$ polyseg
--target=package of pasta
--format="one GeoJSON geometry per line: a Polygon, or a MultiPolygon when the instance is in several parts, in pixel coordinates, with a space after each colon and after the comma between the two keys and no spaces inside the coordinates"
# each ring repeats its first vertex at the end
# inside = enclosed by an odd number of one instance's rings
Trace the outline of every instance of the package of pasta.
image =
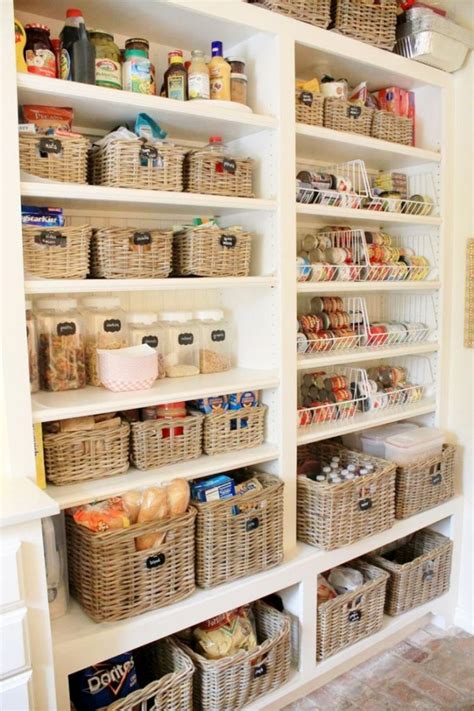
{"type": "Polygon", "coordinates": [[[193,635],[196,651],[208,659],[216,660],[233,655],[242,650],[248,652],[255,650],[257,646],[257,638],[254,617],[249,607],[241,607],[211,618],[193,629],[193,635]]]}
{"type": "Polygon", "coordinates": [[[104,532],[110,530],[128,528],[130,525],[130,520],[121,497],[114,497],[104,501],[91,503],[68,509],[67,513],[72,516],[75,522],[85,527],[94,532],[104,532]]]}

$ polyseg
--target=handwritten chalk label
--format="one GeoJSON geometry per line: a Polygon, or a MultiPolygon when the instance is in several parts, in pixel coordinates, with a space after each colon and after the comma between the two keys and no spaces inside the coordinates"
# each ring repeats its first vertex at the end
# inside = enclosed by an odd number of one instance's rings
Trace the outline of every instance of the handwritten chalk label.
{"type": "Polygon", "coordinates": [[[351,610],[348,615],[348,621],[351,622],[359,621],[361,619],[362,615],[362,614],[361,610],[351,610]]]}
{"type": "Polygon", "coordinates": [[[178,335],[178,341],[179,345],[189,345],[193,344],[194,340],[194,335],[191,333],[182,333],[178,335]]]}
{"type": "Polygon", "coordinates": [[[142,344],[145,344],[151,347],[156,349],[158,346],[159,341],[157,336],[147,335],[149,336],[143,336],[142,339],[142,344]]]}
{"type": "Polygon", "coordinates": [[[267,674],[267,668],[266,664],[262,664],[257,666],[256,666],[253,672],[253,676],[255,679],[263,676],[267,674]]]}
{"type": "Polygon", "coordinates": [[[258,528],[259,526],[259,520],[256,516],[255,518],[249,519],[246,523],[246,531],[249,532],[254,530],[258,528]]]}
{"type": "Polygon", "coordinates": [[[76,324],[73,322],[62,322],[57,324],[57,336],[65,336],[74,335],[76,332],[76,324]]]}
{"type": "Polygon", "coordinates": [[[308,91],[303,91],[302,93],[301,91],[299,98],[300,102],[306,105],[307,106],[311,106],[313,102],[313,93],[308,91]]]}
{"type": "Polygon", "coordinates": [[[62,151],[62,143],[60,140],[50,137],[43,137],[39,139],[38,147],[40,155],[41,154],[43,158],[50,154],[60,154],[62,151]]]}
{"type": "Polygon", "coordinates": [[[223,162],[223,167],[224,171],[229,172],[227,173],[235,174],[236,170],[236,161],[233,159],[224,157],[223,162]]]}
{"type": "Polygon", "coordinates": [[[236,244],[237,239],[235,235],[225,234],[223,234],[220,238],[220,245],[227,248],[234,248],[236,244]]]}
{"type": "Polygon", "coordinates": [[[432,485],[436,485],[440,484],[442,480],[442,476],[441,473],[436,473],[438,474],[433,475],[431,479],[432,485]]]}
{"type": "Polygon", "coordinates": [[[225,331],[221,329],[217,330],[213,330],[211,333],[211,340],[214,342],[221,342],[225,341],[226,335],[225,331]]]}
{"type": "Polygon", "coordinates": [[[161,553],[148,557],[146,561],[146,567],[149,569],[153,569],[162,566],[165,562],[166,558],[164,553],[161,553]]]}
{"type": "Polygon", "coordinates": [[[359,501],[359,508],[362,512],[363,511],[369,510],[372,506],[372,501],[370,498],[366,498],[359,501]]]}
{"type": "Polygon", "coordinates": [[[362,107],[358,106],[349,106],[347,110],[347,116],[350,118],[359,118],[362,112],[362,107]]]}
{"type": "Polygon", "coordinates": [[[67,239],[65,235],[57,232],[44,230],[46,231],[41,231],[39,235],[35,235],[34,239],[35,243],[43,246],[56,247],[66,247],[67,243],[67,239]]]}
{"type": "Polygon", "coordinates": [[[103,330],[108,333],[110,333],[117,332],[121,330],[121,320],[119,319],[106,319],[103,323],[103,330]]]}
{"type": "Polygon", "coordinates": [[[150,245],[152,241],[151,234],[150,232],[135,232],[133,236],[133,244],[138,245],[150,245]]]}

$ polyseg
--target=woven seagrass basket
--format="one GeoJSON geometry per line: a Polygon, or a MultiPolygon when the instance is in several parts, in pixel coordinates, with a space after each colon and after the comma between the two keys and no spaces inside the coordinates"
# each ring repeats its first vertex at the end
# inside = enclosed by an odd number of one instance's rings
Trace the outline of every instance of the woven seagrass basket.
{"type": "Polygon", "coordinates": [[[202,452],[202,432],[204,416],[198,415],[176,419],[168,418],[132,423],[131,430],[131,460],[136,467],[142,470],[160,467],[172,463],[198,458],[202,452]]]}
{"type": "Polygon", "coordinates": [[[230,228],[226,229],[201,229],[190,229],[184,232],[176,233],[173,238],[173,272],[179,276],[192,276],[213,277],[248,276],[250,267],[251,247],[252,235],[247,232],[230,228]]]}
{"type": "Polygon", "coordinates": [[[267,408],[264,404],[235,411],[228,411],[220,413],[212,413],[205,416],[204,421],[203,449],[206,454],[211,455],[255,447],[263,443],[265,427],[265,419],[267,408]]]}
{"type": "Polygon", "coordinates": [[[87,161],[89,145],[89,141],[83,137],[65,137],[43,136],[35,134],[19,134],[19,154],[21,170],[33,175],[55,181],[62,182],[79,183],[83,184],[87,182],[87,161]]]}
{"type": "Polygon", "coordinates": [[[331,0],[256,0],[255,4],[257,4],[267,9],[287,16],[293,19],[299,20],[326,29],[330,21],[330,14],[331,0]]]}
{"type": "Polygon", "coordinates": [[[336,98],[329,97],[324,99],[324,126],[337,131],[350,132],[369,136],[371,132],[373,109],[363,106],[359,106],[345,100],[336,98]]]}
{"type": "Polygon", "coordinates": [[[312,125],[323,126],[324,108],[324,98],[321,94],[298,90],[295,90],[295,112],[296,122],[312,125]]]}
{"type": "Polygon", "coordinates": [[[396,518],[401,519],[411,516],[417,513],[434,507],[448,500],[454,496],[454,483],[456,447],[449,445],[445,445],[441,454],[424,459],[416,461],[409,465],[397,466],[396,481],[396,518]]]}
{"type": "Polygon", "coordinates": [[[392,50],[395,44],[396,38],[397,4],[396,0],[381,0],[376,4],[370,0],[333,0],[333,13],[334,29],[345,35],[380,48],[392,50]]]}
{"type": "Polygon", "coordinates": [[[254,196],[252,186],[254,160],[247,158],[236,158],[219,153],[205,150],[196,150],[188,153],[184,162],[184,183],[186,192],[251,198],[254,196]]]}
{"type": "Polygon", "coordinates": [[[372,125],[372,136],[380,139],[405,145],[413,145],[413,120],[407,117],[397,115],[387,111],[375,110],[372,125]]]}
{"type": "Polygon", "coordinates": [[[89,270],[89,248],[92,231],[91,226],[85,225],[77,227],[23,227],[23,256],[25,273],[36,277],[56,279],[85,279],[89,270]]]}
{"type": "Polygon", "coordinates": [[[140,230],[132,228],[108,227],[95,230],[91,242],[91,272],[93,277],[111,279],[144,278],[167,278],[171,271],[172,243],[172,232],[160,230],[140,230]]]}

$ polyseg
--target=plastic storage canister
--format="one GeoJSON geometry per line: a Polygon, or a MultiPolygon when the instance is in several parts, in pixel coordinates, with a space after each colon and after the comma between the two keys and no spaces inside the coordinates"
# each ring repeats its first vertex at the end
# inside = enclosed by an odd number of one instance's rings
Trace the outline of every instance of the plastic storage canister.
{"type": "Polygon", "coordinates": [[[372,456],[380,458],[385,458],[385,443],[387,438],[406,431],[419,428],[415,423],[403,422],[390,425],[374,428],[364,432],[360,436],[361,447],[363,452],[372,456]]]}
{"type": "Polygon", "coordinates": [[[122,84],[124,90],[144,94],[152,94],[151,64],[145,51],[133,49],[125,51],[125,61],[122,68],[122,84]]]}
{"type": "Polygon", "coordinates": [[[193,321],[192,312],[176,311],[164,311],[159,313],[159,320],[163,322],[164,330],[164,352],[165,372],[168,377],[179,377],[195,375],[199,373],[199,329],[193,321]]]}
{"type": "Polygon", "coordinates": [[[122,89],[121,68],[121,57],[119,47],[115,44],[113,35],[97,30],[90,30],[89,35],[90,41],[95,47],[96,56],[95,61],[95,85],[117,89],[122,89]]]}
{"type": "Polygon", "coordinates": [[[39,338],[39,360],[40,382],[41,388],[48,391],[60,391],[77,389],[85,387],[86,382],[84,344],[82,319],[77,307],[77,300],[69,298],[59,299],[43,299],[38,302],[37,322],[39,338]]]}
{"type": "Polygon", "coordinates": [[[38,342],[36,324],[35,318],[32,311],[31,301],[26,301],[26,326],[28,353],[30,389],[31,393],[36,393],[39,389],[38,349],[38,342]]]}
{"type": "Polygon", "coordinates": [[[245,74],[235,73],[231,73],[230,77],[231,85],[231,101],[247,105],[247,77],[245,74]]]}
{"type": "Polygon", "coordinates": [[[97,349],[114,349],[123,348],[128,345],[127,328],[125,313],[121,308],[119,297],[88,297],[81,302],[84,309],[85,329],[86,336],[85,341],[86,363],[87,380],[88,384],[96,386],[102,385],[99,378],[97,349]]]}
{"type": "Polygon", "coordinates": [[[226,371],[230,369],[232,365],[232,341],[229,322],[224,317],[224,312],[219,309],[214,310],[204,310],[196,311],[194,315],[199,325],[200,333],[200,356],[199,360],[201,373],[213,373],[226,371]]]}
{"type": "Polygon", "coordinates": [[[155,313],[146,313],[138,312],[129,314],[128,319],[129,338],[131,346],[146,344],[155,349],[157,353],[158,363],[158,378],[165,378],[165,373],[163,351],[163,340],[164,332],[163,325],[159,323],[158,318],[155,313]]]}
{"type": "Polygon", "coordinates": [[[445,439],[444,433],[440,429],[425,427],[418,427],[418,428],[401,432],[393,436],[387,438],[385,442],[385,458],[400,465],[410,464],[414,461],[441,455],[442,449],[445,439]]]}

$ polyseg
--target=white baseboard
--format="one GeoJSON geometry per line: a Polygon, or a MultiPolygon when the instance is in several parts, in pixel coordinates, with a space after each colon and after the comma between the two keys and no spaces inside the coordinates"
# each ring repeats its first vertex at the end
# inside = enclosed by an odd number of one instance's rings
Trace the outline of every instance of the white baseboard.
{"type": "Polygon", "coordinates": [[[473,635],[474,635],[474,619],[473,614],[466,611],[457,606],[455,613],[454,620],[454,624],[458,627],[473,635]]]}

